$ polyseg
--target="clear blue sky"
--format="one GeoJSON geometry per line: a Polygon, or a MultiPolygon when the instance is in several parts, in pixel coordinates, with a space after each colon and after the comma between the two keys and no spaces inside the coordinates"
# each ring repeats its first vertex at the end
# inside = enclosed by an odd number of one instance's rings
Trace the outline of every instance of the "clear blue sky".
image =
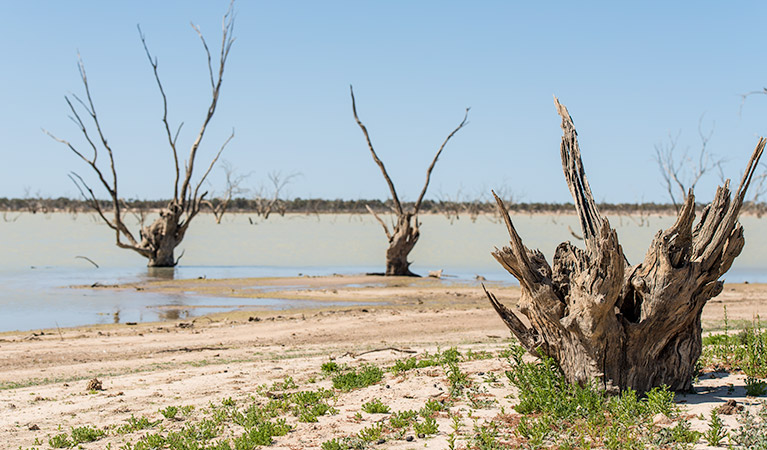
{"type": "MultiPolygon", "coordinates": [[[[301,172],[289,187],[289,196],[337,198],[388,198],[388,191],[352,117],[348,86],[354,84],[359,113],[403,198],[413,200],[422,186],[425,169],[442,140],[460,121],[465,107],[471,106],[470,123],[449,144],[433,175],[430,196],[478,193],[504,186],[523,201],[563,202],[571,200],[561,173],[558,150],[560,130],[551,95],[557,95],[570,111],[578,128],[588,176],[597,199],[612,202],[665,201],[660,175],[653,159],[654,145],[680,132],[679,148],[699,148],[698,121],[703,114],[706,128],[714,127],[710,150],[727,161],[726,175],[738,177],[759,135],[767,134],[767,96],[752,96],[741,109],[741,94],[767,86],[767,40],[764,32],[765,2],[707,2],[321,1],[237,1],[236,41],[228,64],[219,109],[204,142],[200,162],[206,161],[233,127],[237,135],[223,156],[242,172],[253,172],[247,184],[252,188],[265,181],[268,171],[301,172]]],[[[83,92],[76,66],[77,50],[82,54],[105,132],[116,153],[121,195],[126,198],[167,198],[172,194],[171,155],[164,140],[159,96],[135,28],[140,23],[157,58],[169,98],[171,123],[186,122],[181,140],[184,155],[204,114],[209,94],[204,54],[189,21],[199,24],[212,47],[219,44],[221,17],[229,1],[28,1],[0,2],[3,66],[0,75],[0,196],[21,197],[27,191],[45,196],[78,195],[66,173],[75,170],[97,186],[87,167],[65,148],[42,133],[41,128],[80,143],[80,133],[68,119],[64,94],[83,92]]],[[[700,185],[699,200],[710,198],[716,175],[700,185]]],[[[221,169],[215,169],[211,189],[221,188],[221,169]]]]}

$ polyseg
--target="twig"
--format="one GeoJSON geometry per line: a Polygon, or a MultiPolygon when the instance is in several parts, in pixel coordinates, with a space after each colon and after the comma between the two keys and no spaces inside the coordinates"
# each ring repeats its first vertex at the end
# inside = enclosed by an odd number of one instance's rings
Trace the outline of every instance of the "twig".
{"type": "Polygon", "coordinates": [[[83,259],[89,262],[95,266],[97,268],[99,268],[99,265],[89,258],[84,256],[77,256],[74,258],[79,259],[83,259]]]}
{"type": "Polygon", "coordinates": [[[356,358],[365,354],[389,350],[404,353],[414,354],[418,352],[414,350],[401,349],[393,347],[387,347],[381,348],[371,350],[356,354],[351,352],[348,352],[341,356],[349,356],[353,358],[356,358]]]}

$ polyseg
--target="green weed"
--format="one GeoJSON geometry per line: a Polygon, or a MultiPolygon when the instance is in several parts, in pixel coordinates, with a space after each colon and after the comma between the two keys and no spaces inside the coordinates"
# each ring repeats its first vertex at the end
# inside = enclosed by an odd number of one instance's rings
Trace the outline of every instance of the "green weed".
{"type": "Polygon", "coordinates": [[[133,432],[153,427],[160,423],[160,421],[151,421],[146,417],[144,416],[137,418],[132,415],[127,421],[128,423],[125,425],[118,427],[116,431],[119,434],[124,434],[133,432]]]}
{"type": "Polygon", "coordinates": [[[703,435],[704,438],[709,445],[715,447],[719,446],[721,442],[727,435],[727,431],[725,430],[723,422],[715,410],[712,410],[709,422],[708,424],[709,428],[703,435]]]}
{"type": "Polygon", "coordinates": [[[74,445],[68,438],[68,434],[64,433],[53,436],[48,442],[50,447],[55,448],[68,448],[74,445]]]}
{"type": "Polygon", "coordinates": [[[376,423],[359,431],[357,435],[362,442],[373,442],[377,441],[382,438],[383,432],[383,423],[376,423]]]}
{"type": "Polygon", "coordinates": [[[390,418],[389,421],[390,426],[395,429],[405,429],[410,427],[412,423],[414,423],[418,415],[416,411],[411,410],[402,411],[393,413],[390,418]]]}
{"type": "Polygon", "coordinates": [[[321,367],[321,370],[324,374],[329,375],[340,371],[341,370],[340,366],[336,363],[332,361],[328,361],[330,362],[323,363],[321,367]]]}
{"type": "Polygon", "coordinates": [[[72,428],[71,433],[73,444],[74,445],[81,443],[93,442],[99,439],[106,434],[104,431],[94,427],[86,426],[81,426],[83,427],[72,428]]]}
{"type": "Polygon", "coordinates": [[[450,361],[446,363],[445,371],[448,379],[449,387],[449,393],[451,397],[457,397],[461,395],[466,387],[470,384],[468,374],[462,373],[456,361],[450,361]]]}
{"type": "Polygon", "coordinates": [[[426,417],[423,422],[416,422],[413,424],[414,430],[417,434],[430,435],[436,434],[438,431],[438,426],[435,419],[432,417],[426,417]]]}
{"type": "Polygon", "coordinates": [[[676,443],[683,444],[695,444],[700,438],[702,433],[692,430],[690,427],[690,422],[682,418],[674,427],[666,428],[661,428],[656,431],[653,440],[653,444],[663,447],[676,443]]]}
{"type": "Polygon", "coordinates": [[[362,388],[378,383],[383,379],[383,371],[379,368],[370,364],[365,364],[357,370],[351,370],[335,375],[332,379],[333,387],[342,391],[350,391],[355,389],[362,388]]]}
{"type": "Polygon", "coordinates": [[[395,374],[402,374],[413,369],[437,366],[441,366],[450,363],[455,363],[459,362],[462,356],[456,348],[451,348],[442,352],[438,351],[432,355],[427,352],[422,356],[418,358],[412,357],[402,360],[397,360],[389,370],[395,374]]]}
{"type": "Polygon", "coordinates": [[[749,376],[746,379],[746,383],[745,387],[747,395],[756,397],[761,396],[767,394],[767,384],[763,381],[749,376]]]}
{"type": "Polygon", "coordinates": [[[169,406],[165,408],[158,411],[165,417],[165,418],[171,420],[175,420],[177,419],[177,415],[179,411],[179,408],[174,406],[169,406]]]}
{"type": "Polygon", "coordinates": [[[362,405],[362,410],[370,414],[385,414],[390,412],[390,407],[382,403],[380,399],[375,398],[368,402],[367,402],[362,405]]]}
{"type": "Polygon", "coordinates": [[[731,433],[730,440],[734,448],[738,449],[761,450],[767,450],[767,404],[763,403],[760,410],[755,415],[746,410],[741,413],[738,420],[740,426],[731,433]]]}

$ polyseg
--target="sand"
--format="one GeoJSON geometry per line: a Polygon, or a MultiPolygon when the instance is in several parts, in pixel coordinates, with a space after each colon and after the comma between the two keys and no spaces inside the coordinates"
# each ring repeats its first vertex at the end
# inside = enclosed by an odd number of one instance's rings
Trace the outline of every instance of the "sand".
{"type": "MultiPolygon", "coordinates": [[[[332,360],[354,366],[368,361],[384,368],[405,357],[457,346],[460,352],[501,351],[512,343],[507,329],[485,299],[479,283],[458,283],[447,280],[341,276],[261,279],[168,281],[112,288],[165,292],[181,289],[205,295],[330,300],[340,303],[334,308],[224,313],[185,321],[109,325],[0,334],[0,440],[3,448],[34,447],[36,439],[47,447],[48,438],[71,427],[123,425],[131,415],[163,419],[157,410],[169,406],[192,405],[199,409],[229,397],[244,402],[257,394],[258,387],[291,378],[303,389],[331,388],[331,382],[320,373],[321,364],[332,360]],[[88,382],[96,376],[103,384],[103,390],[88,391],[88,382]]],[[[275,440],[275,449],[318,448],[323,441],[352,434],[382,418],[362,412],[362,421],[356,416],[362,403],[378,397],[394,411],[421,408],[427,400],[444,398],[448,384],[441,368],[412,369],[405,377],[386,373],[381,384],[339,395],[336,415],[320,417],[316,424],[289,420],[296,430],[275,440]]],[[[767,285],[727,284],[723,293],[707,305],[702,316],[705,330],[721,328],[725,306],[732,327],[766,314],[767,285]]],[[[676,398],[685,406],[695,429],[706,430],[705,422],[696,418],[731,399],[752,408],[759,400],[745,397],[743,374],[714,373],[702,376],[696,393],[676,398]]],[[[510,366],[502,357],[461,363],[461,370],[485,386],[498,403],[473,413],[479,422],[512,410],[514,390],[502,374],[510,366]],[[486,378],[494,373],[502,383],[488,383],[486,378]]],[[[437,419],[441,431],[434,438],[387,442],[384,448],[446,448],[451,419],[444,414],[437,419]]],[[[519,297],[518,287],[493,285],[488,287],[509,305],[519,297]]],[[[82,448],[119,448],[125,437],[109,436],[82,448]]],[[[726,424],[735,426],[735,416],[723,416],[726,424]]],[[[465,432],[471,434],[472,420],[465,419],[465,432]]]]}

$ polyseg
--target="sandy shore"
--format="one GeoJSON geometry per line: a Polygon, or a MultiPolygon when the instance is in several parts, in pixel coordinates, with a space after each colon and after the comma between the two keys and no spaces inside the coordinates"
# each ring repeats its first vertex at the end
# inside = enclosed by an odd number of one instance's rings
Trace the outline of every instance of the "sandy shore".
{"type": "MultiPolygon", "coordinates": [[[[320,373],[321,364],[330,361],[355,366],[367,361],[384,368],[405,357],[456,347],[462,352],[498,352],[510,346],[509,332],[489,306],[478,283],[456,283],[444,280],[367,277],[282,278],[276,279],[202,280],[172,281],[117,287],[159,292],[185,291],[219,295],[334,301],[341,305],[331,308],[227,313],[185,321],[124,325],[106,325],[34,332],[0,334],[0,441],[8,448],[30,448],[41,442],[46,449],[49,437],[73,427],[92,425],[100,428],[123,425],[130,416],[163,419],[157,410],[169,406],[194,405],[198,410],[229,397],[245,403],[252,396],[258,397],[258,386],[292,378],[301,389],[332,388],[330,381],[320,373]],[[88,391],[87,385],[94,376],[103,382],[103,391],[88,391]]],[[[296,429],[287,435],[276,439],[273,449],[318,448],[324,441],[356,432],[378,420],[371,414],[358,415],[362,403],[378,397],[394,411],[421,408],[427,400],[444,396],[448,385],[442,369],[417,369],[402,377],[387,373],[380,384],[338,395],[336,415],[321,416],[316,424],[288,420],[296,429]]],[[[725,305],[731,327],[766,314],[767,285],[727,284],[723,293],[704,308],[704,328],[711,330],[722,326],[725,305]]],[[[745,397],[743,375],[723,374],[701,377],[699,392],[677,400],[687,404],[694,427],[705,429],[705,423],[694,417],[731,399],[750,405],[756,402],[745,397]]],[[[502,374],[509,364],[502,357],[461,362],[461,369],[480,383],[491,373],[506,382],[488,384],[488,394],[498,401],[491,407],[473,412],[477,420],[493,418],[502,410],[511,411],[513,389],[502,374]]],[[[437,418],[441,430],[435,437],[414,442],[390,441],[385,448],[445,448],[450,419],[446,416],[437,418]]],[[[83,444],[83,448],[120,448],[126,437],[109,435],[95,443],[83,444]]],[[[488,286],[505,303],[512,305],[519,295],[518,287],[488,286]]],[[[735,416],[725,416],[726,424],[734,425],[735,416]]]]}

